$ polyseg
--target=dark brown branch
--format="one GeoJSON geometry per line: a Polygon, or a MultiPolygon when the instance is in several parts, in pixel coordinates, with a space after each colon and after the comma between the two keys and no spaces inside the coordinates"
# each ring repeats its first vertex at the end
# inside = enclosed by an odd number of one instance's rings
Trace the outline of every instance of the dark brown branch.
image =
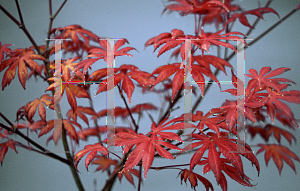
{"type": "Polygon", "coordinates": [[[52,16],[52,0],[49,0],[49,13],[51,19],[52,16]]]}
{"type": "Polygon", "coordinates": [[[19,21],[13,16],[3,7],[2,6],[0,3],[0,9],[14,22],[19,26],[21,25],[19,21]]]}
{"type": "Polygon", "coordinates": [[[24,26],[24,23],[21,11],[18,0],[15,0],[18,12],[21,24],[21,26],[24,26]]]}
{"type": "Polygon", "coordinates": [[[68,0],[65,0],[59,8],[53,17],[53,21],[54,20],[61,10],[67,1],[68,0]]]}
{"type": "Polygon", "coordinates": [[[142,177],[142,165],[140,165],[139,168],[139,178],[138,187],[138,191],[142,190],[141,189],[142,177]]]}

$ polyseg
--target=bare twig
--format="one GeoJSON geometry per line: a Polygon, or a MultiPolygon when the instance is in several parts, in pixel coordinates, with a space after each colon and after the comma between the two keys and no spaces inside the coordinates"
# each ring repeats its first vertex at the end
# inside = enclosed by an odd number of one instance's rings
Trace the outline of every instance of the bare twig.
{"type": "Polygon", "coordinates": [[[136,123],[133,117],[130,109],[127,103],[126,98],[125,98],[119,85],[117,85],[117,86],[119,90],[119,94],[120,92],[121,97],[123,100],[125,104],[127,111],[128,109],[129,115],[135,128],[135,132],[137,132],[139,127],[136,123]]]}
{"type": "Polygon", "coordinates": [[[21,23],[20,27],[25,25],[24,24],[24,23],[21,11],[18,0],[15,0],[18,12],[21,23]]]}

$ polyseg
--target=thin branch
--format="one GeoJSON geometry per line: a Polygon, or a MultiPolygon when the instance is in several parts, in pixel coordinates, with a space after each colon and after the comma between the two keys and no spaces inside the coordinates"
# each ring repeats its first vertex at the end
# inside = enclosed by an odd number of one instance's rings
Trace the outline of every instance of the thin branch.
{"type": "Polygon", "coordinates": [[[15,0],[18,12],[21,23],[21,26],[19,27],[24,26],[24,23],[21,11],[18,0],[15,0]]]}
{"type": "Polygon", "coordinates": [[[135,128],[135,132],[137,132],[139,127],[136,123],[133,117],[129,107],[127,103],[126,99],[123,94],[121,89],[120,88],[118,84],[117,86],[119,90],[119,94],[120,92],[121,97],[123,100],[125,104],[127,111],[128,109],[129,115],[135,128]]]}
{"type": "Polygon", "coordinates": [[[183,84],[180,89],[177,93],[175,99],[172,101],[170,101],[169,106],[165,112],[159,119],[157,123],[158,124],[164,119],[166,118],[171,111],[171,110],[178,101],[181,96],[182,98],[181,93],[183,89],[183,84]]]}
{"type": "Polygon", "coordinates": [[[142,165],[140,165],[139,168],[139,178],[138,187],[138,191],[142,190],[141,189],[142,177],[142,165]]]}
{"type": "Polygon", "coordinates": [[[14,22],[19,26],[22,24],[13,16],[3,7],[2,6],[0,3],[0,9],[14,22]]]}
{"type": "Polygon", "coordinates": [[[53,17],[53,21],[54,20],[61,10],[67,1],[68,0],[65,0],[59,8],[53,17]]]}
{"type": "Polygon", "coordinates": [[[52,0],[49,0],[49,13],[51,19],[52,16],[52,0]]]}
{"type": "Polygon", "coordinates": [[[160,170],[163,169],[171,168],[175,167],[186,166],[190,165],[190,163],[186,163],[188,164],[174,165],[165,166],[157,167],[150,167],[150,169],[160,170]]]}
{"type": "MultiPolygon", "coordinates": [[[[250,28],[248,32],[247,31],[246,36],[249,36],[252,32],[253,30],[256,26],[260,20],[260,17],[258,17],[255,21],[253,25],[253,28],[250,28]]],[[[267,7],[271,4],[273,0],[268,0],[268,1],[265,6],[266,7],[267,7]]]]}

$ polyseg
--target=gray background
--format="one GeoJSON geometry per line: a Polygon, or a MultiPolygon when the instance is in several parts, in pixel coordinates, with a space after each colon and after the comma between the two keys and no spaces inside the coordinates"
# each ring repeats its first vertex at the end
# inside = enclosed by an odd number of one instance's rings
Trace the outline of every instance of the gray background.
{"type": "MultiPolygon", "coordinates": [[[[116,38],[127,38],[131,46],[135,47],[140,53],[132,51],[134,58],[117,58],[116,63],[116,68],[122,64],[133,64],[146,71],[151,72],[155,68],[168,62],[171,51],[156,59],[156,53],[152,54],[153,47],[149,47],[144,51],[144,43],[152,37],[164,32],[169,32],[175,28],[181,29],[187,34],[193,34],[194,28],[193,15],[181,18],[176,12],[169,15],[160,16],[164,6],[162,0],[121,0],[99,1],[95,0],[85,1],[68,1],[65,6],[54,22],[53,27],[62,27],[73,24],[78,24],[100,36],[116,38]]],[[[17,147],[19,154],[15,155],[14,151],[9,150],[0,169],[0,190],[77,190],[68,166],[54,160],[17,147]]],[[[270,66],[274,69],[280,67],[292,67],[291,71],[281,75],[299,83],[299,63],[300,57],[298,45],[300,41],[299,35],[299,11],[257,43],[246,50],[246,71],[251,68],[259,70],[262,66],[270,66]]],[[[255,169],[247,160],[243,160],[246,175],[250,177],[256,185],[256,190],[296,190],[300,187],[299,178],[286,163],[280,175],[272,159],[269,163],[269,168],[265,168],[264,154],[259,154],[258,158],[261,166],[261,173],[258,178],[255,169]]],[[[16,112],[20,107],[33,100],[44,93],[47,83],[33,78],[26,82],[26,90],[24,91],[16,76],[11,84],[0,94],[1,104],[0,111],[6,115],[11,121],[15,120],[16,112]]],[[[44,44],[48,27],[49,20],[48,1],[28,0],[19,2],[27,28],[39,45],[44,44]]],[[[143,184],[142,190],[190,190],[190,186],[180,185],[180,178],[176,178],[179,170],[167,170],[157,171],[149,170],[147,177],[143,184]]],[[[25,35],[7,16],[0,12],[0,41],[4,44],[15,44],[11,49],[28,47],[32,45],[25,35]]],[[[95,177],[97,181],[96,190],[101,189],[106,177],[106,173],[94,172],[95,166],[89,166],[90,173],[86,173],[83,160],[79,163],[80,176],[87,191],[95,189],[93,182],[95,177]]],[[[215,85],[207,95],[199,110],[206,112],[212,107],[219,107],[225,99],[235,99],[225,93],[219,94],[219,88],[215,85]]],[[[288,1],[275,0],[271,5],[282,18],[300,2],[294,0],[288,1]]],[[[151,94],[142,95],[141,90],[136,88],[133,94],[131,105],[135,105],[144,101],[151,102],[157,106],[161,106],[161,99],[151,94]]],[[[275,14],[264,14],[265,21],[261,21],[250,37],[255,38],[279,19],[275,14]]],[[[160,166],[173,164],[186,163],[190,160],[191,155],[184,155],[173,161],[166,159],[153,161],[153,166],[160,166]]],[[[97,112],[105,108],[105,92],[92,98],[97,112]]],[[[17,10],[14,1],[1,0],[1,5],[18,18],[17,10]]],[[[228,178],[228,190],[253,190],[254,188],[245,187],[228,178]]],[[[114,187],[115,190],[133,190],[134,188],[123,177],[122,184],[117,183],[114,187]]],[[[145,114],[140,125],[142,132],[147,132],[150,127],[150,121],[145,114]]],[[[238,1],[248,10],[252,9],[257,7],[257,1],[238,1]]],[[[37,139],[34,132],[29,136],[44,146],[48,135],[37,139]]],[[[214,185],[215,190],[222,190],[216,184],[214,176],[212,172],[205,175],[214,185]]],[[[248,29],[237,24],[233,30],[245,33],[248,29]]],[[[298,105],[291,105],[297,119],[300,117],[298,105]]],[[[93,69],[106,67],[104,62],[100,62],[93,65],[93,69]]],[[[62,1],[54,1],[53,6],[53,13],[57,10],[62,1]]],[[[123,104],[115,91],[116,106],[123,106],[123,104]]],[[[293,142],[292,149],[300,157],[299,148],[293,142]]],[[[79,105],[88,105],[87,99],[77,100],[79,105]]],[[[63,108],[69,109],[65,94],[63,100],[63,108]]],[[[182,113],[183,104],[181,101],[181,111],[172,113],[174,117],[182,113]]],[[[230,80],[230,78],[220,74],[219,80],[230,80]]],[[[127,121],[118,120],[116,125],[124,125],[127,121]]],[[[52,119],[50,110],[47,110],[47,120],[52,119]]],[[[214,27],[210,25],[204,31],[214,31],[214,27]]],[[[259,136],[250,143],[262,142],[259,136]]],[[[293,134],[299,139],[300,133],[297,129],[293,134]]],[[[229,62],[236,67],[236,57],[229,62]]],[[[223,85],[222,90],[233,87],[230,85],[223,85]]],[[[202,175],[202,169],[197,167],[195,171],[202,175]]],[[[89,139],[89,144],[94,144],[97,139],[89,139]]],[[[197,190],[205,190],[200,182],[197,190]]],[[[211,54],[215,53],[216,47],[211,47],[211,54]]],[[[299,163],[295,163],[297,172],[300,168],[299,163]]],[[[254,17],[249,16],[250,23],[254,22],[254,17]]],[[[105,124],[105,120],[101,119],[98,124],[105,124]]],[[[50,142],[48,149],[53,148],[54,144],[50,142]]],[[[282,140],[283,145],[288,145],[288,141],[282,140]]],[[[157,113],[151,113],[157,120],[157,113]]],[[[77,150],[84,147],[84,141],[77,150]]],[[[299,90],[298,85],[291,88],[299,90]]],[[[0,75],[1,81],[4,73],[3,71],[0,75]]],[[[94,84],[92,92],[97,89],[94,84]]],[[[260,1],[263,6],[266,1],[260,1]]],[[[137,177],[134,182],[137,186],[137,177]]],[[[5,123],[1,118],[0,123],[5,123]]],[[[21,140],[17,136],[15,140],[21,140]]]]}

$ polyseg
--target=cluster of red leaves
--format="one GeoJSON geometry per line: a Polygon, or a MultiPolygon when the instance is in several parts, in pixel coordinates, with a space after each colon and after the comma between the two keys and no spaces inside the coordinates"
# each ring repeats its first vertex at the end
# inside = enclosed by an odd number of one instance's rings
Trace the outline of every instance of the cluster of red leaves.
{"type": "Polygon", "coordinates": [[[189,14],[193,14],[203,16],[202,25],[213,23],[217,25],[221,24],[226,25],[234,21],[238,18],[241,24],[250,28],[254,28],[249,23],[246,15],[254,15],[262,19],[263,19],[262,14],[270,13],[274,13],[279,17],[278,13],[273,9],[268,7],[264,7],[246,11],[239,13],[242,9],[239,5],[232,5],[232,0],[226,0],[222,2],[218,1],[205,0],[201,1],[197,0],[168,0],[171,1],[175,1],[179,4],[171,4],[165,7],[163,14],[166,10],[173,11],[177,11],[181,16],[185,16],[189,14]]]}
{"type": "Polygon", "coordinates": [[[134,181],[132,175],[132,174],[136,176],[137,177],[139,177],[139,172],[138,170],[133,168],[127,171],[119,172],[119,168],[120,169],[118,164],[118,160],[114,160],[110,158],[106,158],[98,155],[98,156],[94,157],[97,158],[91,163],[94,164],[99,165],[96,170],[97,171],[103,170],[102,171],[102,172],[106,171],[110,166],[115,166],[115,168],[113,172],[111,173],[113,174],[117,173],[118,178],[121,183],[122,176],[124,175],[129,182],[133,185],[135,186],[134,181]]]}
{"type": "Polygon", "coordinates": [[[125,154],[130,151],[131,151],[130,155],[126,161],[125,166],[122,171],[126,171],[134,167],[138,164],[141,159],[143,160],[144,174],[144,178],[146,178],[147,173],[154,159],[155,151],[163,158],[174,159],[173,155],[162,147],[166,147],[168,148],[182,151],[182,149],[173,144],[172,144],[165,140],[174,140],[182,142],[181,138],[176,134],[172,132],[161,132],[167,130],[180,130],[184,128],[191,128],[195,126],[191,124],[185,124],[181,122],[171,125],[169,124],[173,123],[178,122],[178,119],[174,119],[166,123],[165,122],[169,119],[167,118],[157,125],[153,121],[151,128],[152,131],[145,135],[141,133],[138,134],[133,131],[125,132],[120,132],[116,134],[115,146],[124,146],[123,151],[124,155],[125,154]],[[134,145],[136,147],[133,149],[134,145]]]}
{"type": "Polygon", "coordinates": [[[64,53],[79,53],[79,50],[83,50],[87,52],[93,47],[90,45],[90,41],[98,42],[100,38],[96,35],[90,31],[82,28],[80,25],[72,25],[68,26],[59,28],[53,28],[51,32],[51,33],[55,39],[64,39],[62,42],[62,47],[64,51],[64,53]]]}
{"type": "Polygon", "coordinates": [[[39,65],[34,61],[35,59],[42,60],[46,60],[43,56],[35,54],[34,50],[32,48],[28,49],[17,49],[12,51],[6,47],[11,45],[4,45],[3,47],[1,46],[0,54],[1,56],[0,72],[1,72],[8,67],[4,74],[2,82],[2,92],[6,86],[10,84],[13,79],[14,79],[17,68],[18,68],[18,74],[19,80],[23,88],[25,89],[25,85],[28,75],[28,68],[32,71],[34,71],[40,74],[41,71],[39,65]],[[2,62],[3,57],[4,59],[3,53],[6,53],[6,57],[10,57],[2,62]]]}
{"type": "Polygon", "coordinates": [[[240,155],[245,157],[255,165],[259,174],[260,169],[259,164],[249,145],[244,143],[245,152],[237,152],[239,146],[236,142],[236,139],[229,139],[228,134],[224,132],[217,136],[217,134],[209,132],[206,135],[192,134],[193,141],[196,140],[200,140],[200,142],[194,142],[191,144],[186,146],[183,150],[190,150],[202,145],[193,155],[190,162],[190,171],[197,165],[205,165],[203,168],[204,174],[212,170],[216,178],[218,184],[220,184],[223,190],[227,190],[227,182],[224,175],[221,171],[226,172],[230,177],[238,182],[243,185],[252,186],[249,181],[250,179],[244,174],[243,165],[240,155]],[[207,149],[208,151],[208,156],[206,160],[201,160],[207,149]],[[223,156],[227,158],[220,158],[219,154],[217,151],[216,147],[219,149],[223,156]],[[231,166],[227,167],[221,164],[223,163],[229,163],[233,165],[231,166]],[[227,173],[231,173],[234,177],[232,177],[227,173]],[[236,170],[232,172],[230,168],[236,170]]]}

